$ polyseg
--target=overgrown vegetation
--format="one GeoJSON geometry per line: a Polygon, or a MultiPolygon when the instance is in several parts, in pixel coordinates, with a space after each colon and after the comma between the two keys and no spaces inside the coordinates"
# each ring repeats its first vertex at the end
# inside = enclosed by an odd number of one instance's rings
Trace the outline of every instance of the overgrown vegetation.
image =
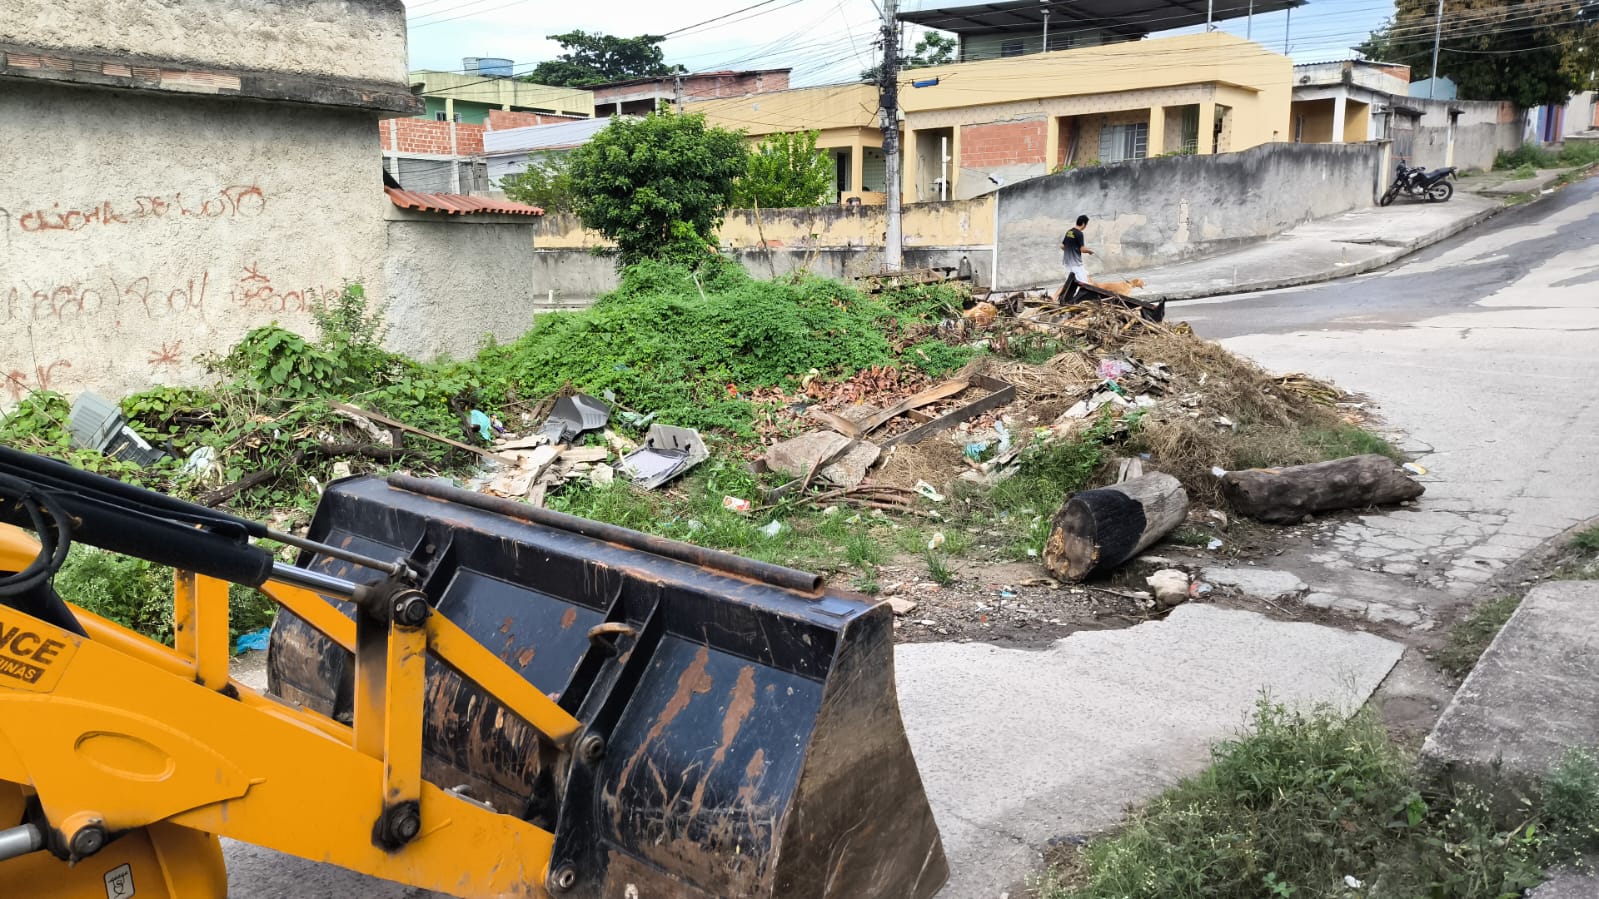
{"type": "Polygon", "coordinates": [[[1484,795],[1467,789],[1451,794],[1436,793],[1420,780],[1411,758],[1390,740],[1378,716],[1368,709],[1348,717],[1331,707],[1297,711],[1263,698],[1257,706],[1250,732],[1213,748],[1213,767],[1160,795],[1115,835],[1090,843],[1072,863],[1049,872],[1038,886],[1041,899],[1248,899],[1259,897],[1504,899],[1538,883],[1547,867],[1572,861],[1599,846],[1599,761],[1587,751],[1572,751],[1554,767],[1541,793],[1514,822],[1498,819],[1484,795]]]}
{"type": "Polygon", "coordinates": [[[1494,170],[1513,170],[1517,178],[1533,177],[1537,169],[1591,165],[1599,162],[1599,142],[1585,141],[1568,141],[1557,151],[1550,150],[1534,143],[1526,143],[1511,151],[1501,151],[1496,155],[1494,170]]]}

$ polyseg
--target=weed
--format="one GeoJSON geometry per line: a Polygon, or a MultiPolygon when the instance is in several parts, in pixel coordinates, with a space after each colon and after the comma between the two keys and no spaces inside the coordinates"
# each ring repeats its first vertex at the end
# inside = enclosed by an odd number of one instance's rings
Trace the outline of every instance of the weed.
{"type": "Polygon", "coordinates": [[[862,574],[852,581],[852,586],[856,591],[868,596],[877,596],[882,590],[877,578],[876,571],[872,570],[862,574]]]}
{"type": "Polygon", "coordinates": [[[1208,546],[1212,536],[1202,529],[1191,527],[1182,527],[1172,532],[1165,538],[1168,542],[1187,547],[1203,547],[1208,546]]]}
{"type": "Polygon", "coordinates": [[[1511,173],[1513,178],[1519,180],[1532,178],[1537,175],[1537,170],[1532,164],[1522,164],[1514,169],[1511,173]]]}
{"type": "Polygon", "coordinates": [[[1436,663],[1445,671],[1457,677],[1463,677],[1470,672],[1484,651],[1520,604],[1521,597],[1508,596],[1487,601],[1476,607],[1466,619],[1456,624],[1450,633],[1447,644],[1435,657],[1436,663]]]}
{"type": "Polygon", "coordinates": [[[1304,435],[1306,443],[1317,451],[1325,460],[1329,460],[1364,454],[1378,454],[1403,462],[1405,457],[1387,440],[1360,427],[1345,424],[1332,428],[1308,430],[1304,435]]]}
{"type": "Polygon", "coordinates": [[[1595,525],[1577,533],[1571,542],[1575,548],[1586,552],[1599,554],[1599,525],[1595,525]]]}
{"type": "Polygon", "coordinates": [[[955,578],[953,571],[948,567],[945,554],[935,549],[929,548],[924,551],[924,558],[927,565],[930,578],[939,585],[948,585],[954,582],[955,578]]]}
{"type": "Polygon", "coordinates": [[[881,546],[868,531],[861,529],[849,534],[845,540],[845,559],[850,565],[860,568],[881,565],[883,561],[883,552],[881,546]]]}

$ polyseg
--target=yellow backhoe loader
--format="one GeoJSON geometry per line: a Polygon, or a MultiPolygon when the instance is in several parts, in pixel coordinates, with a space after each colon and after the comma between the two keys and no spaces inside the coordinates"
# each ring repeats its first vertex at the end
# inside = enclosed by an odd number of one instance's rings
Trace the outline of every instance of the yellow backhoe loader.
{"type": "Polygon", "coordinates": [[[33,899],[219,899],[228,893],[220,836],[459,897],[781,897],[785,899],[927,899],[948,876],[942,846],[899,717],[893,678],[891,617],[886,607],[824,589],[813,576],[404,476],[349,479],[330,485],[304,538],[50,461],[0,447],[0,896],[33,899]],[[72,605],[51,583],[74,541],[174,567],[175,646],[164,646],[72,605]],[[229,678],[228,583],[258,588],[280,605],[270,644],[266,695],[229,678]],[[296,564],[277,562],[259,539],[297,547],[296,564]]]}

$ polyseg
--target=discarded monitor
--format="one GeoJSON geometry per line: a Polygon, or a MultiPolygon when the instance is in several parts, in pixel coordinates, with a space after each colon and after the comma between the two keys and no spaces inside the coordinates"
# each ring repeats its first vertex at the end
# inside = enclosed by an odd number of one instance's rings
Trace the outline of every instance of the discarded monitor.
{"type": "Polygon", "coordinates": [[[69,429],[73,444],[78,447],[96,450],[111,458],[127,461],[146,467],[164,458],[167,454],[151,445],[126,425],[125,419],[117,405],[90,391],[78,396],[72,405],[69,417],[69,429]]]}
{"type": "Polygon", "coordinates": [[[585,394],[575,394],[557,399],[547,420],[536,433],[547,437],[552,444],[568,443],[579,434],[604,427],[609,420],[610,408],[604,401],[585,394]]]}
{"type": "Polygon", "coordinates": [[[620,460],[618,467],[622,474],[644,489],[653,489],[680,475],[707,458],[709,454],[699,433],[693,429],[656,424],[647,431],[645,445],[629,453],[620,460]]]}

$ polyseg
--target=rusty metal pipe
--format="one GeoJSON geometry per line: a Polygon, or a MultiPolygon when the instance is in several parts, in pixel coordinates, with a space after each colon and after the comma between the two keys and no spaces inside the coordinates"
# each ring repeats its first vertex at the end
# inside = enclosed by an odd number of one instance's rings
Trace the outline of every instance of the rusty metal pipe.
{"type": "Polygon", "coordinates": [[[685,562],[801,592],[814,593],[820,589],[822,578],[816,574],[744,558],[725,552],[700,547],[502,498],[489,496],[457,488],[442,482],[396,474],[388,476],[387,483],[395,488],[488,511],[685,562]]]}

